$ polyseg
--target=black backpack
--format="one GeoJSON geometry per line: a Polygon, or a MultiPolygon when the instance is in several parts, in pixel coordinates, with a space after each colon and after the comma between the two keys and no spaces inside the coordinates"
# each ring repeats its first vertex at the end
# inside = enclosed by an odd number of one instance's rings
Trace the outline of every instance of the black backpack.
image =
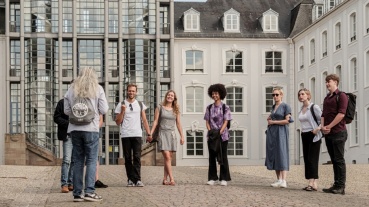
{"type": "MultiPolygon", "coordinates": [[[[356,95],[355,95],[351,93],[339,92],[337,95],[337,104],[339,105],[340,102],[339,101],[340,94],[343,93],[347,95],[348,100],[348,104],[345,115],[344,120],[345,118],[346,124],[350,124],[355,117],[356,107],[356,95]]],[[[339,106],[338,107],[339,109],[339,106]]]]}
{"type": "MultiPolygon", "coordinates": [[[[211,111],[210,110],[213,104],[211,104],[207,107],[209,114],[209,120],[211,116],[211,111]]],[[[225,113],[225,108],[226,104],[222,104],[222,106],[223,116],[225,113]]],[[[229,129],[231,124],[231,120],[229,120],[227,124],[227,129],[229,129]]]]}

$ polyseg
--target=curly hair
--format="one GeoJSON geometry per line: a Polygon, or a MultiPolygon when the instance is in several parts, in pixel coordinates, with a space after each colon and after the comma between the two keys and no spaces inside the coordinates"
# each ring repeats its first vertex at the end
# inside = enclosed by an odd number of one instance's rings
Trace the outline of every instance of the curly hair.
{"type": "Polygon", "coordinates": [[[72,86],[74,89],[74,94],[76,97],[87,98],[96,98],[99,84],[98,85],[98,80],[95,70],[90,67],[85,67],[79,71],[79,76],[73,81],[72,86]]]}
{"type": "Polygon", "coordinates": [[[179,115],[180,112],[179,113],[179,109],[180,111],[178,103],[177,102],[177,98],[176,94],[174,90],[168,90],[165,95],[164,98],[163,102],[162,100],[162,104],[164,107],[167,103],[166,97],[167,97],[170,92],[172,92],[174,95],[174,99],[172,103],[173,112],[176,116],[179,115]]]}
{"type": "Polygon", "coordinates": [[[208,90],[208,94],[211,99],[212,97],[212,93],[214,92],[218,92],[221,100],[222,100],[226,97],[227,93],[225,86],[223,84],[217,83],[219,84],[214,84],[209,87],[208,90]]]}

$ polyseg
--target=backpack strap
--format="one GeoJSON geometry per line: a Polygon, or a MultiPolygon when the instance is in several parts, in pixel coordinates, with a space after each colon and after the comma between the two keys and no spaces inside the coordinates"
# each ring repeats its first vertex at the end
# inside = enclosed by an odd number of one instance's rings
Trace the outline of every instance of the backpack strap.
{"type": "Polygon", "coordinates": [[[209,113],[209,124],[210,122],[211,118],[210,120],[211,114],[211,110],[212,104],[208,105],[207,109],[209,113]]]}
{"type": "Polygon", "coordinates": [[[315,115],[314,109],[314,105],[316,104],[312,104],[312,106],[310,108],[311,113],[314,119],[318,126],[319,126],[319,124],[315,115]]]}

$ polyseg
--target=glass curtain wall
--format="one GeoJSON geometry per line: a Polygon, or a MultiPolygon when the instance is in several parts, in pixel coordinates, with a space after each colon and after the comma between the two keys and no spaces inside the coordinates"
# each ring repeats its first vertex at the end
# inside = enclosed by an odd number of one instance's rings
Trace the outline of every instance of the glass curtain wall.
{"type": "Polygon", "coordinates": [[[35,33],[51,32],[51,1],[37,0],[24,0],[24,19],[25,29],[24,27],[25,32],[37,32],[35,33]]]}
{"type": "MultiPolygon", "coordinates": [[[[96,71],[98,77],[100,78],[104,77],[104,64],[103,57],[104,59],[103,50],[103,40],[79,40],[78,49],[78,56],[77,60],[78,62],[78,68],[91,67],[96,71]]],[[[79,72],[78,70],[77,73],[79,72]]]]}
{"type": "Polygon", "coordinates": [[[78,0],[77,5],[77,23],[78,33],[94,34],[99,33],[104,33],[104,0],[78,0]]]}
{"type": "Polygon", "coordinates": [[[122,0],[123,15],[122,17],[123,29],[123,33],[136,34],[155,34],[155,11],[156,13],[155,6],[155,0],[122,0]]]}
{"type": "Polygon", "coordinates": [[[55,60],[53,52],[55,48],[53,46],[58,44],[50,38],[33,38],[25,40],[26,51],[25,72],[25,127],[28,140],[55,153],[54,142],[54,127],[53,119],[54,105],[56,97],[56,75],[54,59],[55,60]]]}

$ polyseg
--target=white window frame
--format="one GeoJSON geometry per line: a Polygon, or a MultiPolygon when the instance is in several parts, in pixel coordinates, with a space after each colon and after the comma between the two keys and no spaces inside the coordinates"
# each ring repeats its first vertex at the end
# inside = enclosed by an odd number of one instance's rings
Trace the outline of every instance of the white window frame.
{"type": "MultiPolygon", "coordinates": [[[[243,143],[242,149],[243,155],[229,155],[228,152],[228,148],[227,151],[227,156],[230,158],[248,158],[247,153],[247,130],[242,129],[238,128],[236,129],[231,129],[230,131],[230,135],[229,133],[230,137],[228,138],[230,138],[228,143],[228,147],[230,146],[231,132],[236,131],[241,131],[242,133],[242,145],[243,143]]],[[[236,150],[235,145],[233,145],[234,152],[236,150]]]]}
{"type": "Polygon", "coordinates": [[[322,53],[321,56],[322,54],[321,58],[324,58],[328,56],[328,39],[327,41],[328,35],[327,30],[326,30],[322,32],[321,35],[322,38],[321,39],[322,53]]]}
{"type": "MultiPolygon", "coordinates": [[[[245,88],[241,86],[230,85],[225,87],[227,88],[225,89],[231,88],[233,89],[233,93],[235,88],[239,88],[243,91],[241,92],[242,98],[239,100],[241,100],[241,104],[242,110],[241,112],[236,112],[231,109],[231,113],[234,114],[241,114],[245,113],[245,107],[246,99],[245,92],[245,88]]],[[[235,106],[237,101],[234,97],[232,100],[227,99],[228,95],[227,95],[226,99],[223,101],[229,106],[231,105],[227,103],[227,101],[231,101],[233,102],[233,106],[235,106]]],[[[229,94],[228,92],[227,94],[229,94]]]]}
{"type": "Polygon", "coordinates": [[[279,18],[279,14],[273,10],[271,9],[269,9],[269,10],[263,13],[263,14],[262,20],[263,32],[268,33],[278,33],[278,29],[279,25],[278,24],[279,18]]]}
{"type": "Polygon", "coordinates": [[[350,64],[350,88],[352,92],[357,91],[358,89],[358,70],[357,66],[358,64],[356,56],[352,56],[354,57],[351,57],[349,62],[350,64]]]}
{"type": "MultiPolygon", "coordinates": [[[[205,145],[206,138],[206,134],[207,132],[203,129],[198,129],[198,132],[202,132],[203,134],[202,140],[203,148],[203,155],[188,155],[187,152],[188,148],[186,143],[188,143],[187,140],[187,132],[192,131],[191,128],[187,128],[184,130],[185,140],[186,138],[185,143],[183,146],[183,158],[195,158],[193,159],[200,158],[204,158],[208,156],[207,154],[206,143],[205,145]]],[[[194,135],[194,153],[196,153],[196,145],[195,138],[196,138],[194,135]]],[[[192,132],[192,133],[196,134],[196,131],[192,132]]]]}
{"type": "Polygon", "coordinates": [[[350,125],[350,147],[355,147],[359,146],[359,138],[358,121],[358,114],[356,110],[355,113],[354,119],[353,119],[351,124],[350,125]]]}
{"type": "Polygon", "coordinates": [[[365,119],[364,121],[365,125],[364,129],[365,127],[365,143],[366,145],[369,144],[369,105],[368,105],[364,108],[366,109],[365,112],[365,119]]]}
{"type": "Polygon", "coordinates": [[[322,73],[321,74],[321,84],[322,82],[321,89],[322,89],[321,94],[323,94],[319,97],[325,97],[328,92],[326,87],[325,80],[325,79],[328,75],[328,69],[324,69],[322,73]]]}
{"type": "Polygon", "coordinates": [[[184,32],[200,32],[200,13],[194,9],[192,8],[184,12],[183,22],[184,24],[184,32]],[[193,22],[196,22],[196,27],[194,26],[193,22]],[[190,21],[187,20],[191,19],[190,20],[190,21]]]}
{"type": "Polygon", "coordinates": [[[244,63],[243,59],[244,55],[242,51],[234,50],[236,51],[229,50],[227,51],[225,51],[225,68],[224,69],[225,73],[243,73],[244,71],[244,67],[243,69],[244,63]],[[241,64],[242,70],[241,72],[237,72],[235,71],[231,72],[227,72],[227,68],[226,68],[227,66],[231,66],[232,65],[227,65],[227,53],[228,53],[231,52],[233,56],[232,58],[233,60],[233,65],[232,67],[234,71],[235,69],[235,65],[236,67],[235,62],[237,61],[235,61],[236,59],[234,54],[237,52],[240,52],[242,56],[241,60],[242,62],[241,64]]]}
{"type": "Polygon", "coordinates": [[[364,25],[365,23],[364,31],[364,35],[369,34],[369,2],[368,0],[365,4],[364,11],[364,25]]]}
{"type": "Polygon", "coordinates": [[[241,32],[240,31],[240,13],[235,10],[232,7],[231,9],[227,11],[224,13],[224,17],[222,19],[224,30],[224,32],[237,33],[241,32]],[[228,20],[230,20],[231,24],[228,24],[228,20]]]}
{"type": "Polygon", "coordinates": [[[207,49],[205,48],[200,48],[195,45],[191,46],[193,47],[188,47],[182,48],[182,75],[196,74],[197,75],[206,74],[207,70],[206,71],[207,65],[206,61],[207,61],[206,55],[207,53],[207,49]],[[191,50],[202,51],[203,53],[203,72],[186,72],[187,63],[186,60],[186,52],[191,50]]]}
{"type": "Polygon", "coordinates": [[[317,95],[316,90],[317,86],[316,88],[317,78],[314,76],[316,75],[312,76],[309,79],[309,88],[312,94],[311,96],[311,100],[310,101],[314,103],[316,103],[316,100],[315,102],[317,95]]]}
{"type": "Polygon", "coordinates": [[[349,41],[347,42],[351,43],[356,41],[357,39],[357,15],[355,14],[358,14],[354,11],[355,12],[351,12],[349,16],[349,41]]]}
{"type": "Polygon", "coordinates": [[[333,50],[336,51],[340,49],[341,49],[342,39],[341,22],[337,22],[334,27],[335,35],[334,34],[335,41],[333,42],[335,42],[333,50]]]}
{"type": "Polygon", "coordinates": [[[309,64],[311,65],[316,63],[316,45],[315,38],[312,38],[309,42],[309,64]]]}
{"type": "Polygon", "coordinates": [[[227,47],[227,48],[222,49],[222,57],[223,67],[222,72],[223,70],[223,75],[227,75],[242,74],[246,74],[247,72],[246,64],[247,58],[246,60],[247,54],[246,48],[239,48],[235,45],[234,44],[232,48],[227,47]],[[235,51],[242,52],[242,72],[226,72],[227,61],[226,54],[226,53],[230,51],[235,51]]]}
{"type": "MultiPolygon", "coordinates": [[[[369,49],[366,49],[365,51],[364,58],[365,56],[364,60],[365,58],[364,64],[364,68],[368,68],[369,66],[369,49]]],[[[369,72],[368,70],[364,70],[364,74],[365,80],[364,86],[365,88],[369,87],[369,72]]]]}
{"type": "MultiPolygon", "coordinates": [[[[186,50],[185,53],[185,66],[184,70],[186,71],[184,71],[187,75],[188,73],[203,74],[204,72],[204,51],[200,50],[186,50]],[[191,70],[187,68],[187,52],[191,52],[189,51],[196,52],[201,52],[202,58],[202,68],[200,69],[196,69],[198,68],[192,69],[194,70],[190,72],[186,70],[191,70]]],[[[192,56],[193,65],[194,67],[196,66],[195,59],[196,61],[195,57],[195,53],[193,53],[192,56]]]]}
{"type": "Polygon", "coordinates": [[[299,53],[298,55],[299,59],[298,64],[299,62],[298,66],[298,70],[303,70],[304,68],[304,54],[305,56],[304,51],[304,47],[302,44],[299,48],[299,53]]]}
{"type": "Polygon", "coordinates": [[[334,68],[334,73],[338,75],[340,78],[340,82],[339,86],[340,84],[340,89],[343,90],[344,90],[344,86],[343,88],[344,84],[343,85],[344,81],[344,77],[342,75],[342,63],[339,63],[335,65],[334,68]]]}
{"type": "Polygon", "coordinates": [[[182,88],[183,100],[183,114],[203,114],[206,108],[206,98],[207,92],[206,94],[205,88],[206,84],[200,83],[195,83],[198,81],[193,80],[193,81],[192,85],[191,83],[187,84],[183,84],[182,88]],[[196,112],[187,112],[187,99],[186,95],[187,95],[186,91],[188,87],[199,87],[203,89],[203,94],[202,98],[203,102],[202,111],[196,112]]]}
{"type": "MultiPolygon", "coordinates": [[[[285,57],[287,53],[286,52],[284,49],[273,50],[269,49],[265,49],[263,50],[262,51],[262,74],[274,74],[272,75],[281,74],[286,75],[287,71],[286,57],[285,57]],[[265,72],[266,66],[266,52],[280,52],[281,54],[281,62],[282,72],[265,72]]],[[[273,55],[274,57],[274,54],[273,55]]],[[[274,61],[274,58],[273,59],[274,61]]]]}

